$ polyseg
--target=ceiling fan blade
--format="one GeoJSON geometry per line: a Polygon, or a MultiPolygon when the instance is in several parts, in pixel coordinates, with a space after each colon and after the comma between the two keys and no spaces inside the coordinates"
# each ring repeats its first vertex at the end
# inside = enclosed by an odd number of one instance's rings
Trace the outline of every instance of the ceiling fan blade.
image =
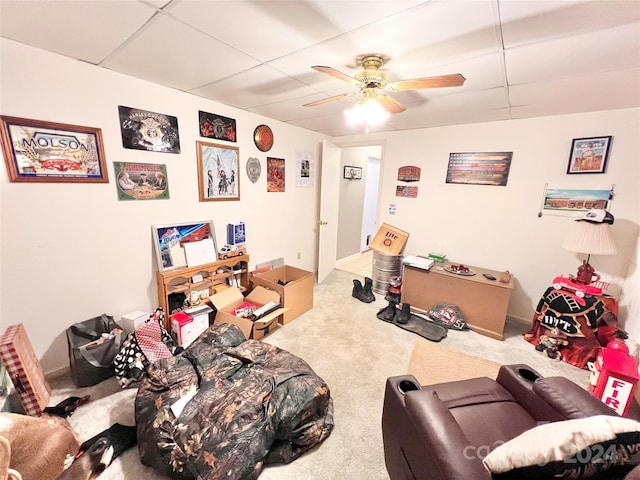
{"type": "Polygon", "coordinates": [[[403,80],[389,83],[385,88],[386,90],[393,91],[403,91],[430,88],[455,87],[463,85],[466,79],[460,74],[449,74],[451,75],[446,75],[403,80]]]}
{"type": "Polygon", "coordinates": [[[356,86],[361,85],[361,82],[354,78],[335,69],[331,67],[325,66],[312,66],[311,68],[317,71],[339,79],[356,86]]]}
{"type": "Polygon", "coordinates": [[[324,104],[333,101],[348,97],[355,95],[355,93],[344,93],[346,94],[342,94],[315,101],[305,104],[302,106],[309,107],[310,107],[324,104]]]}
{"type": "Polygon", "coordinates": [[[378,95],[377,99],[381,106],[388,112],[392,114],[400,113],[406,110],[406,107],[392,97],[388,95],[378,95]]]}

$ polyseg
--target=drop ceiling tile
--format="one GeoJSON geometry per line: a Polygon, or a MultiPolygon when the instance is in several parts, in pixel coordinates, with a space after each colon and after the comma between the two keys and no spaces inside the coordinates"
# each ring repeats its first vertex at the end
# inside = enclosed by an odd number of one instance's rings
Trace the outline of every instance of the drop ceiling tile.
{"type": "Polygon", "coordinates": [[[240,73],[233,76],[193,90],[190,92],[204,97],[241,108],[247,108],[284,101],[293,98],[313,94],[314,90],[295,79],[285,76],[268,66],[262,65],[240,73]]]}
{"type": "Polygon", "coordinates": [[[609,72],[575,78],[567,78],[532,84],[514,86],[510,88],[510,94],[514,118],[522,118],[534,116],[551,115],[624,108],[640,107],[640,68],[621,71],[609,72]],[[594,91],[599,92],[595,96],[594,91]]]}
{"type": "Polygon", "coordinates": [[[409,8],[421,2],[418,1],[385,1],[367,2],[364,9],[362,1],[345,1],[335,2],[317,1],[295,2],[269,1],[227,1],[205,2],[182,1],[170,6],[168,13],[180,20],[263,62],[271,60],[343,34],[343,32],[355,29],[409,8]]]}
{"type": "Polygon", "coordinates": [[[247,69],[256,66],[259,62],[196,30],[166,16],[159,15],[150,22],[136,35],[135,40],[124,45],[104,62],[105,67],[180,90],[189,90],[247,69]]]}
{"type": "Polygon", "coordinates": [[[620,26],[640,20],[640,3],[636,0],[581,1],[569,0],[540,1],[500,0],[500,11],[502,23],[502,30],[505,48],[512,48],[516,46],[542,41],[557,37],[564,37],[576,34],[620,26]]]}
{"type": "Polygon", "coordinates": [[[0,5],[0,35],[22,43],[94,64],[98,64],[123,42],[132,35],[154,15],[155,10],[149,6],[142,3],[122,0],[94,0],[88,3],[81,1],[31,1],[1,0],[0,5]]]}
{"type": "Polygon", "coordinates": [[[512,85],[549,80],[555,78],[580,76],[592,73],[640,66],[640,22],[609,29],[529,45],[508,50],[505,53],[508,81],[512,85]]]}
{"type": "Polygon", "coordinates": [[[304,104],[318,99],[319,98],[315,95],[293,99],[281,102],[262,105],[247,109],[254,113],[266,116],[272,118],[277,118],[284,122],[320,117],[325,117],[342,118],[346,109],[352,106],[355,100],[348,101],[335,101],[312,107],[303,107],[304,104]]]}

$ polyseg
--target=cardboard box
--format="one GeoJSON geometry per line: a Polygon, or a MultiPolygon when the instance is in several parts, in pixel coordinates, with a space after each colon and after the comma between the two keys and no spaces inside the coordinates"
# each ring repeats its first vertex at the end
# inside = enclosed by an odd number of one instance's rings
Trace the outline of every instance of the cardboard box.
{"type": "Polygon", "coordinates": [[[282,318],[281,323],[286,324],[295,319],[305,312],[313,308],[314,273],[305,270],[286,265],[263,273],[258,273],[253,276],[253,285],[264,287],[277,292],[283,300],[283,306],[288,309],[282,318]],[[280,281],[286,285],[279,284],[280,281]]]}
{"type": "Polygon", "coordinates": [[[45,377],[41,366],[37,358],[24,328],[22,324],[8,326],[0,340],[0,357],[19,396],[21,404],[25,414],[33,416],[40,416],[49,402],[51,389],[45,377]]]}
{"type": "Polygon", "coordinates": [[[242,292],[236,287],[231,287],[209,297],[210,302],[216,307],[217,311],[213,324],[231,323],[238,326],[242,331],[247,339],[259,340],[271,333],[278,327],[278,320],[286,310],[285,308],[280,308],[255,321],[248,318],[239,317],[233,314],[236,309],[245,302],[247,302],[260,307],[272,301],[280,304],[280,296],[277,292],[261,287],[256,287],[247,297],[243,297],[242,292]]]}
{"type": "Polygon", "coordinates": [[[144,324],[151,314],[143,311],[133,311],[122,316],[120,322],[117,322],[119,326],[129,333],[131,333],[144,324]]]}
{"type": "Polygon", "coordinates": [[[382,225],[369,245],[371,249],[380,253],[391,255],[397,255],[401,253],[409,236],[408,233],[390,225],[383,223],[382,225]]]}
{"type": "Polygon", "coordinates": [[[207,304],[189,309],[184,311],[178,312],[170,316],[171,324],[171,334],[177,344],[185,348],[189,345],[203,332],[209,327],[209,314],[213,311],[207,304]]]}

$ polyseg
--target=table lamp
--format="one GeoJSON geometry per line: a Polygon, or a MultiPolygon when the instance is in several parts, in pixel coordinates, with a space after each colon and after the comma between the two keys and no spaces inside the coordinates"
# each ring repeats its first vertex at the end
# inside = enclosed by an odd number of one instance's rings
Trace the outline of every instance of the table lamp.
{"type": "Polygon", "coordinates": [[[563,242],[562,247],[570,251],[587,254],[587,257],[579,267],[575,280],[575,282],[588,285],[600,279],[600,275],[596,274],[594,268],[589,264],[590,254],[599,255],[611,255],[617,253],[617,248],[614,241],[610,226],[614,223],[614,218],[612,214],[602,209],[593,209],[588,211],[580,218],[575,221],[575,224],[569,235],[563,242]]]}
{"type": "Polygon", "coordinates": [[[587,257],[578,268],[578,272],[575,278],[576,282],[588,285],[601,279],[589,262],[591,255],[615,255],[618,251],[612,234],[610,225],[613,225],[613,215],[605,210],[599,209],[593,209],[584,214],[581,218],[577,219],[573,228],[562,244],[562,248],[579,253],[586,253],[587,257]]]}

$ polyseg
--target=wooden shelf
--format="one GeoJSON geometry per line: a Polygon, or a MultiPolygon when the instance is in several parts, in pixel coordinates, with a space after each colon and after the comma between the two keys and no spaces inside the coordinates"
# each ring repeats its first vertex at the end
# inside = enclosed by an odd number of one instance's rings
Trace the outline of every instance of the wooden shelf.
{"type": "Polygon", "coordinates": [[[169,295],[176,293],[185,293],[189,298],[192,291],[200,291],[207,290],[209,295],[213,295],[215,286],[223,284],[237,285],[242,292],[246,291],[249,283],[249,255],[240,255],[232,258],[221,260],[208,264],[191,267],[184,267],[157,272],[158,304],[165,310],[165,327],[170,330],[169,319],[171,312],[169,308],[169,295]],[[204,279],[194,282],[193,277],[200,274],[204,279]],[[221,268],[228,270],[223,273],[216,273],[221,268]],[[242,268],[233,270],[239,263],[242,268]],[[239,286],[235,283],[236,278],[239,282],[239,286]]]}

